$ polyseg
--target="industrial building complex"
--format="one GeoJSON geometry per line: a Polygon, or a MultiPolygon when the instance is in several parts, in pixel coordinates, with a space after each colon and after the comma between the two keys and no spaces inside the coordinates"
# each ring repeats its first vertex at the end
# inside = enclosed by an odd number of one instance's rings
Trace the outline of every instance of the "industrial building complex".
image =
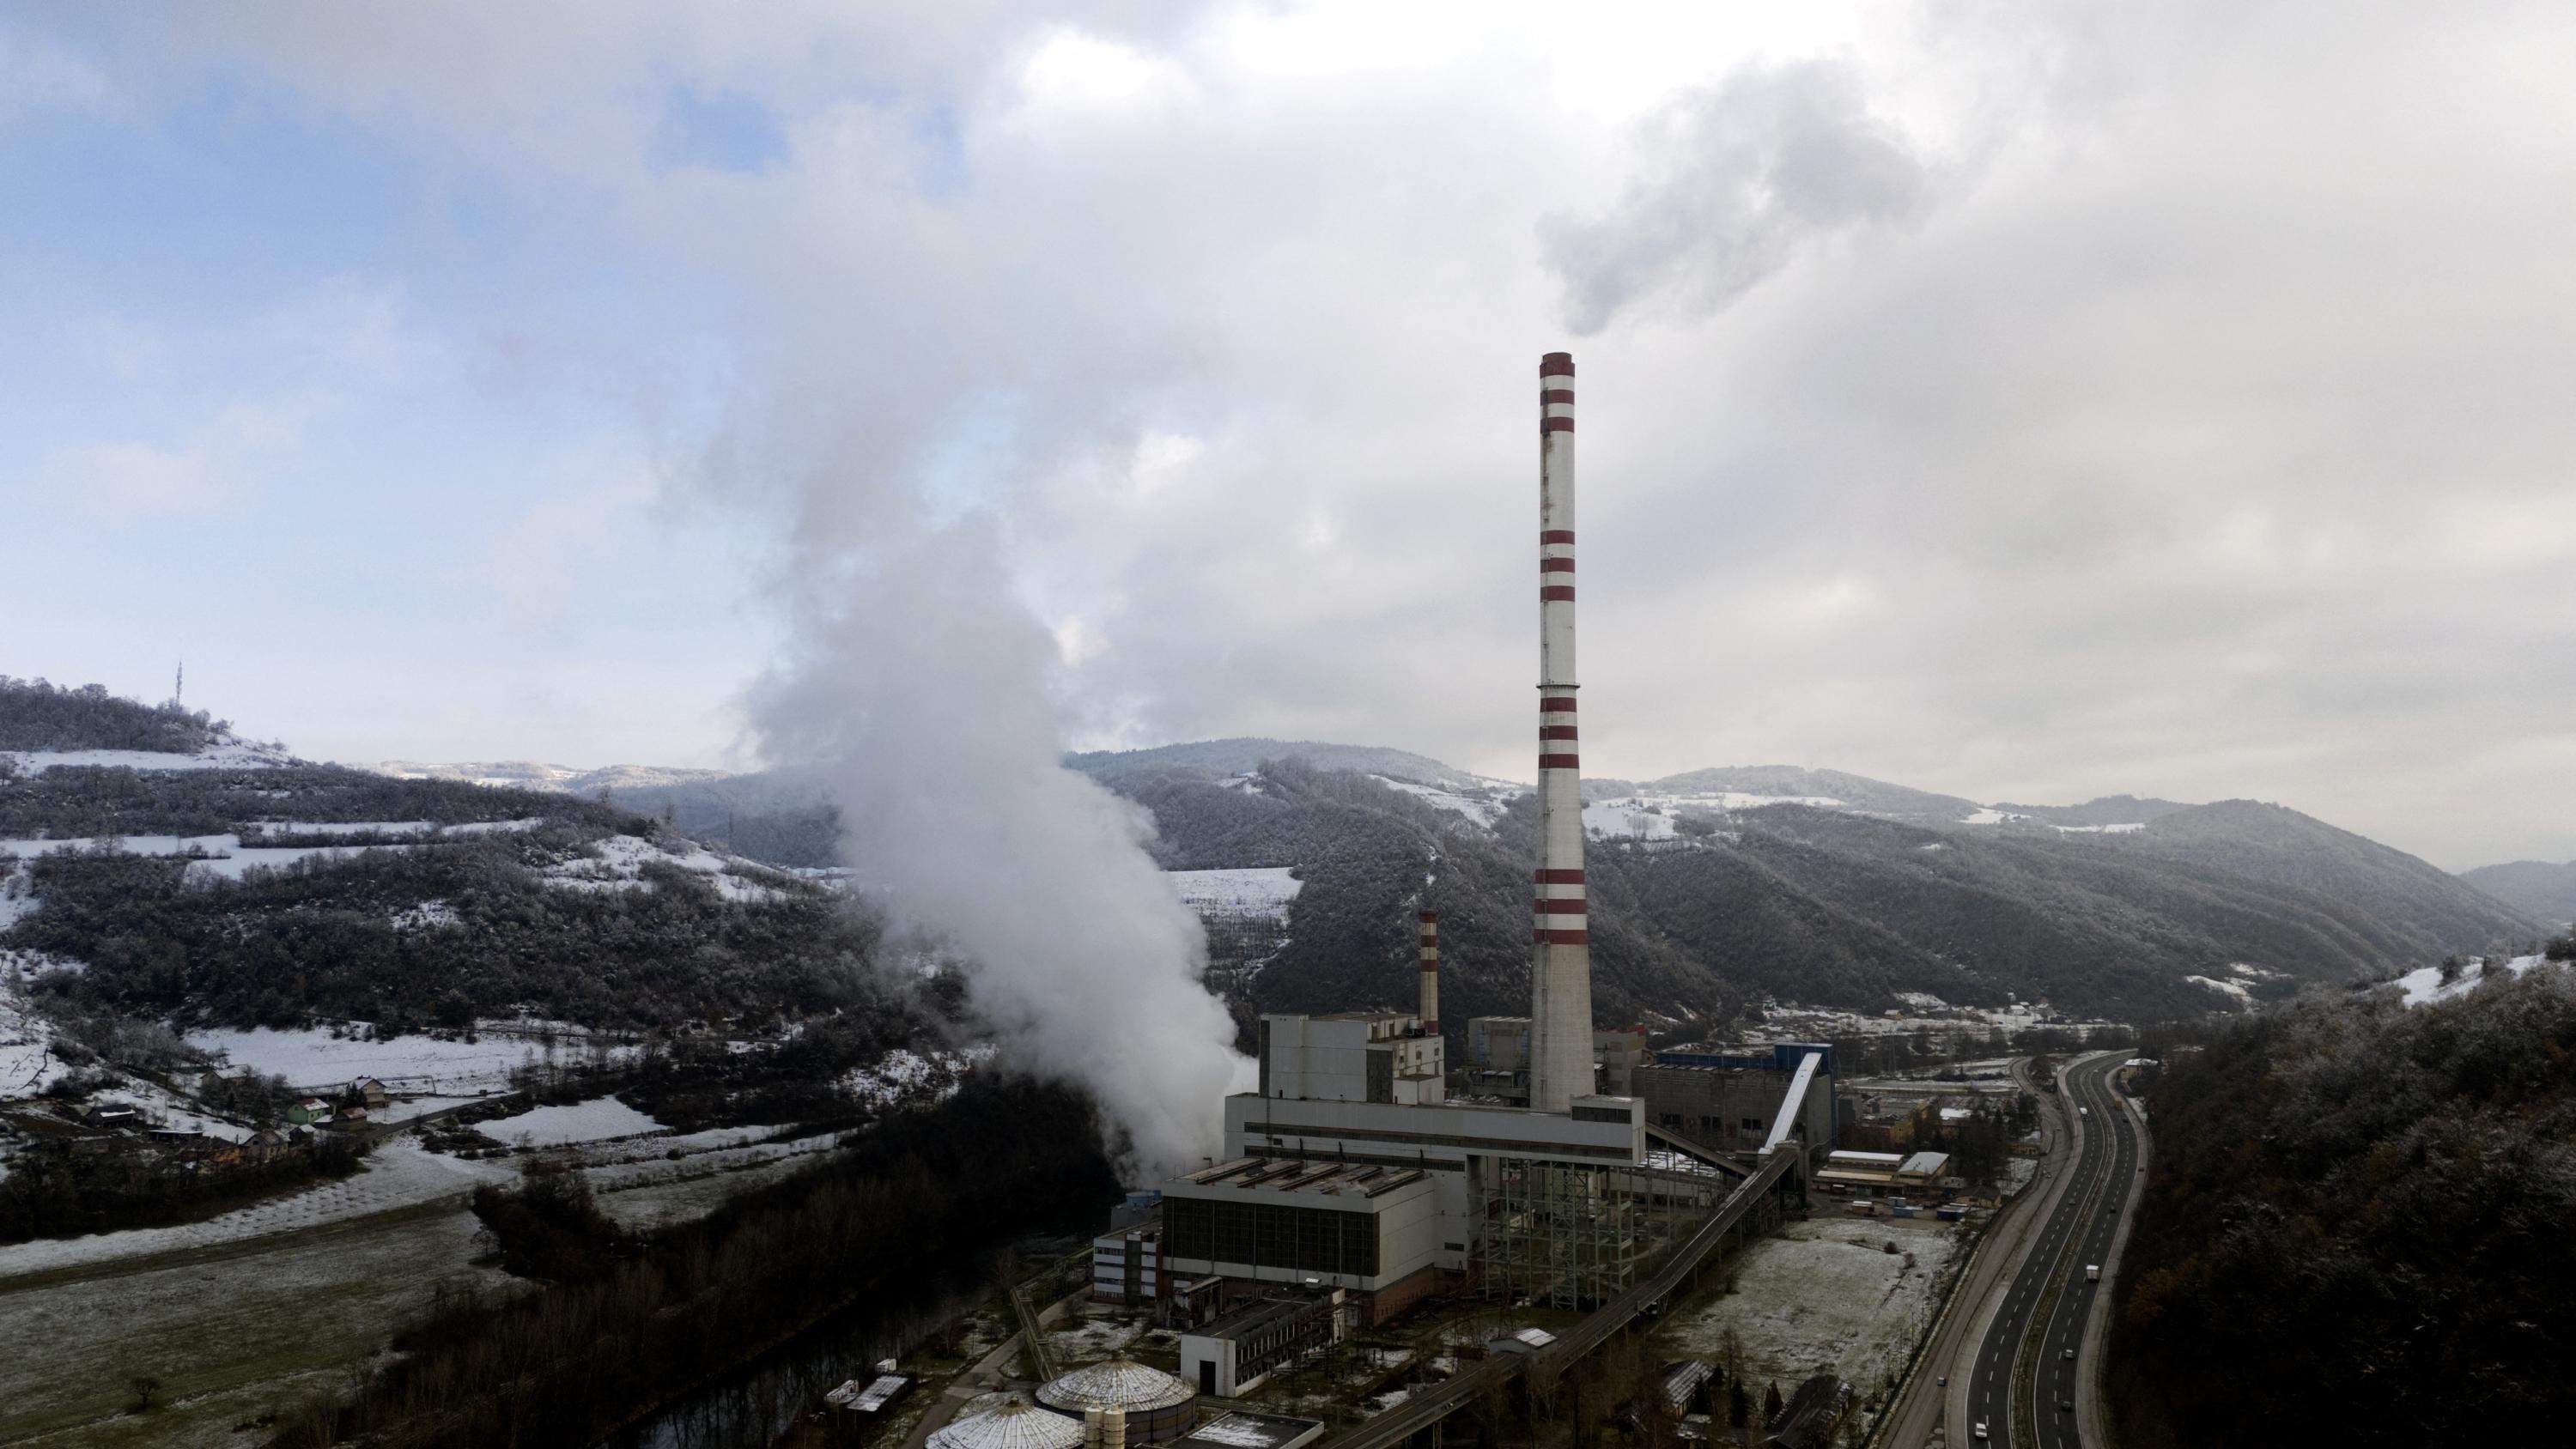
{"type": "Polygon", "coordinates": [[[1335,1294],[1355,1324],[1382,1323],[1432,1295],[1463,1294],[1568,1307],[1595,1304],[1625,1289],[1660,1248],[1675,1241],[1766,1153],[1832,1141],[1831,1051],[1785,1047],[1753,1061],[1656,1063],[1641,1028],[1598,1030],[1592,1018],[1576,658],[1575,368],[1570,355],[1552,352],[1540,361],[1539,676],[1537,688],[1538,852],[1531,880],[1532,1001],[1528,1017],[1481,1016],[1466,1024],[1469,1061],[1450,1063],[1440,1021],[1438,917],[1421,913],[1417,1010],[1267,1015],[1257,1024],[1258,1086],[1224,1101],[1224,1156],[1162,1185],[1159,1224],[1101,1240],[1094,1283],[1124,1299],[1178,1300],[1182,1319],[1223,1308],[1247,1337],[1204,1358],[1215,1381],[1244,1375],[1253,1333],[1275,1336],[1289,1309],[1236,1306],[1335,1294]]]}
{"type": "MultiPolygon", "coordinates": [[[[1202,1436],[1239,1449],[1290,1449],[1318,1425],[1239,1412],[1195,1430],[1197,1399],[1234,1397],[1436,1297],[1588,1311],[1622,1298],[1667,1293],[1675,1273],[1769,1193],[1779,1211],[1798,1211],[1810,1187],[1930,1191],[1944,1167],[1934,1154],[1880,1161],[1836,1152],[1835,1049],[1823,1043],[1779,1042],[1748,1048],[1652,1052],[1642,1027],[1598,1028],[1592,1018],[1575,654],[1575,368],[1566,353],[1540,361],[1538,848],[1531,879],[1531,996],[1528,1016],[1481,1016],[1456,1024],[1466,1060],[1451,1061],[1440,1013],[1440,920],[1420,911],[1416,1009],[1267,1014],[1257,1021],[1255,1085],[1223,1100],[1223,1153],[1132,1201],[1090,1255],[1090,1300],[1145,1312],[1180,1341],[1177,1376],[1122,1359],[1068,1373],[987,1416],[946,1430],[930,1449],[1109,1449],[1202,1436]]],[[[1534,1329],[1502,1347],[1544,1353],[1555,1339],[1534,1329]]]]}

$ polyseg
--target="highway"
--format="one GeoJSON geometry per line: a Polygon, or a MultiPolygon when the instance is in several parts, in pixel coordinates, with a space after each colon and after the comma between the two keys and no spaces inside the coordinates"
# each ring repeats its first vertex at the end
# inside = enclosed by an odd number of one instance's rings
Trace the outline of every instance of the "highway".
{"type": "Polygon", "coordinates": [[[2075,1411],[2086,1344],[2082,1342],[2089,1311],[2111,1276],[2110,1254],[2120,1210],[2140,1165],[2140,1134],[2107,1085],[2121,1058],[2108,1055],[2081,1062],[2061,1072],[2061,1096],[2081,1142],[2071,1177],[2029,1246],[1980,1342],[1974,1346],[1955,1442],[2034,1449],[2076,1449],[2080,1442],[2075,1411]],[[2087,1265],[2102,1265],[2105,1282],[2088,1281],[2087,1265]]]}

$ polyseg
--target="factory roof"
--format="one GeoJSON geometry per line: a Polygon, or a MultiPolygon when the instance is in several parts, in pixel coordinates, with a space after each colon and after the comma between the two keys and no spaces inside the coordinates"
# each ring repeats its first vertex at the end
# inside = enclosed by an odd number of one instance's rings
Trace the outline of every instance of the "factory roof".
{"type": "Polygon", "coordinates": [[[1946,1172],[1950,1159],[1948,1154],[1934,1151],[1919,1151],[1906,1158],[1898,1170],[1903,1175],[1938,1176],[1946,1172]]]}
{"type": "Polygon", "coordinates": [[[1219,1417],[1174,1442],[1200,1449],[1297,1449],[1321,1436],[1324,1424],[1316,1420],[1235,1410],[1219,1417]]]}
{"type": "Polygon", "coordinates": [[[1301,1159],[1244,1157],[1187,1174],[1181,1181],[1200,1186],[1303,1192],[1371,1198],[1424,1178],[1420,1169],[1301,1159]]]}
{"type": "Polygon", "coordinates": [[[962,1418],[928,1436],[927,1449],[1077,1449],[1086,1439],[1083,1421],[1048,1411],[1016,1397],[1002,1406],[962,1418]]]}
{"type": "Polygon", "coordinates": [[[1828,1160],[1838,1165],[1895,1167],[1904,1160],[1902,1154],[1848,1150],[1835,1150],[1828,1153],[1828,1160]]]}
{"type": "Polygon", "coordinates": [[[1197,1393],[1190,1385],[1175,1376],[1122,1357],[1078,1368],[1042,1385],[1036,1392],[1039,1403],[1069,1414],[1096,1408],[1129,1412],[1170,1407],[1191,1401],[1197,1393]]]}

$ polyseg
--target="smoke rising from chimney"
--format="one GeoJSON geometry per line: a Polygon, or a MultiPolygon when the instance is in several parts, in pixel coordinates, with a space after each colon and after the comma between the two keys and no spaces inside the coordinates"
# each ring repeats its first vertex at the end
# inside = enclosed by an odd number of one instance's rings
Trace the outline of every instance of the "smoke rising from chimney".
{"type": "Polygon", "coordinates": [[[1088,1086],[1111,1121],[1124,1168],[1143,1175],[1192,1164],[1217,1148],[1219,1100],[1239,1076],[1230,1015],[1204,988],[1205,932],[1143,849],[1154,828],[1147,812],[1061,765],[1061,717],[1047,686],[1056,651],[1050,633],[1014,598],[996,525],[981,516],[926,533],[863,571],[815,569],[793,659],[753,691],[752,716],[771,757],[820,767],[843,813],[844,852],[860,895],[884,909],[896,931],[916,933],[963,959],[972,1001],[1002,1039],[1001,1064],[1088,1086]]]}

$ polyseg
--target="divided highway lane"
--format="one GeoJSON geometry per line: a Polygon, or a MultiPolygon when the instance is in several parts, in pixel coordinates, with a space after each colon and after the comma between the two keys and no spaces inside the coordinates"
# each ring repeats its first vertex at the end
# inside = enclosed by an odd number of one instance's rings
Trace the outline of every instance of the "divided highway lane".
{"type": "Polygon", "coordinates": [[[1974,1355],[1967,1397],[1967,1422],[1956,1431],[1970,1442],[2027,1449],[2076,1449],[2080,1443],[2074,1413],[2083,1327],[2093,1296],[2102,1286],[2086,1279],[2086,1265],[2104,1264],[2116,1225],[2116,1211],[2139,1164],[2136,1131],[2113,1099],[2107,1082],[2119,1059],[2105,1056],[2070,1068],[2061,1074],[2061,1095],[2082,1139],[2067,1188],[2039,1231],[1974,1355]],[[1981,1424],[1987,1435],[1981,1442],[1973,1436],[1981,1424]]]}
{"type": "Polygon", "coordinates": [[[2089,1139],[2102,1138],[2108,1150],[2108,1173],[2097,1200],[2090,1205],[2083,1235],[2058,1293],[2042,1338],[2034,1385],[2040,1449],[2077,1449],[2081,1442],[2074,1406],[2079,1398],[2080,1372],[2089,1372],[2083,1336],[2096,1296],[2107,1290],[2114,1275],[2110,1252],[2118,1226],[2118,1215],[2142,1160],[2137,1127],[2108,1084],[2121,1059],[2111,1058],[2079,1071],[2089,1139]],[[2099,1265],[2102,1281],[2088,1281],[2086,1266],[2099,1265]]]}

